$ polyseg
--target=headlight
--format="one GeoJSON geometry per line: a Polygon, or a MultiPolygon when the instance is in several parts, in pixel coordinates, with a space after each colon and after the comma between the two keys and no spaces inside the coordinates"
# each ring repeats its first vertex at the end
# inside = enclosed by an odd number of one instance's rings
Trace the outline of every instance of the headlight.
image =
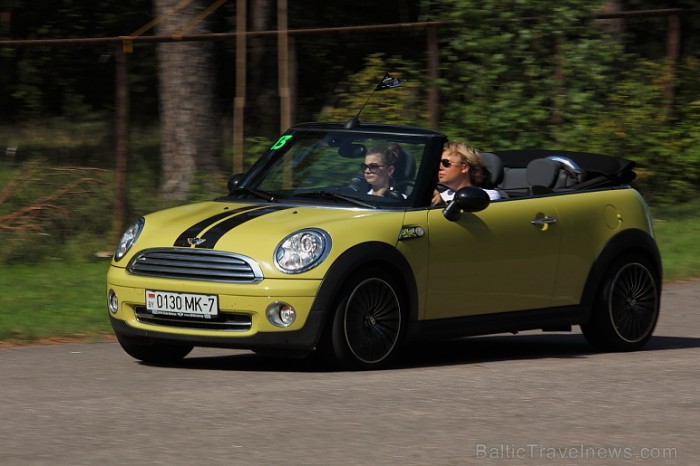
{"type": "Polygon", "coordinates": [[[116,248],[114,257],[116,262],[126,255],[136,241],[143,228],[145,221],[143,217],[141,217],[128,228],[121,238],[116,248]]]}
{"type": "Polygon", "coordinates": [[[277,246],[274,256],[274,260],[275,264],[280,271],[291,274],[300,273],[311,269],[320,264],[327,255],[331,247],[331,240],[329,235],[325,231],[318,229],[306,229],[294,233],[288,236],[277,246]]]}

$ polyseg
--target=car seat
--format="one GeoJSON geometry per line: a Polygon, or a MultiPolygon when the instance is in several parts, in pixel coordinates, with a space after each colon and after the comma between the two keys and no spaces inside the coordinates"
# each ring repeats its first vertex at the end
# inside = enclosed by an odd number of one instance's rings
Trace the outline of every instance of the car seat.
{"type": "Polygon", "coordinates": [[[500,183],[503,181],[504,175],[504,169],[502,161],[496,154],[484,152],[479,152],[483,163],[483,178],[480,184],[480,187],[485,189],[496,190],[500,194],[502,198],[507,198],[508,196],[504,190],[499,187],[500,183]]]}
{"type": "Polygon", "coordinates": [[[526,179],[530,190],[530,194],[541,194],[551,192],[560,189],[569,188],[583,181],[585,177],[585,173],[571,160],[560,156],[550,156],[550,157],[535,159],[528,163],[526,171],[526,179]]]}
{"type": "Polygon", "coordinates": [[[394,184],[397,190],[408,196],[412,193],[414,185],[416,172],[416,162],[414,157],[408,152],[402,148],[399,148],[399,156],[395,164],[395,169],[393,177],[394,184]]]}

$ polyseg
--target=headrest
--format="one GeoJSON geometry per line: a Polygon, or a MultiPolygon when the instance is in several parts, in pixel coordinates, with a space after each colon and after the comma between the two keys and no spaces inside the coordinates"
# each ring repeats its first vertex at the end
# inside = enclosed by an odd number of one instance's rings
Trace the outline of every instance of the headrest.
{"type": "Polygon", "coordinates": [[[491,153],[481,152],[480,154],[483,164],[484,169],[483,172],[483,179],[480,186],[487,189],[494,188],[502,182],[504,175],[504,168],[501,159],[495,154],[491,153]]]}
{"type": "Polygon", "coordinates": [[[416,164],[415,160],[411,154],[401,148],[399,150],[399,156],[395,164],[395,170],[394,177],[397,181],[408,180],[412,180],[415,178],[416,170],[416,164]]]}
{"type": "Polygon", "coordinates": [[[533,186],[541,186],[549,188],[553,188],[557,180],[561,166],[560,162],[551,159],[541,158],[530,161],[527,166],[526,175],[528,185],[533,186]]]}

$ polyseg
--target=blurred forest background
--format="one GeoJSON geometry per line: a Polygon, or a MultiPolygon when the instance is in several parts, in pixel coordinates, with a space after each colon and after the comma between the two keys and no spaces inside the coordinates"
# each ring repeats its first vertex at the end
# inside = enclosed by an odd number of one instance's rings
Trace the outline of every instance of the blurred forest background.
{"type": "Polygon", "coordinates": [[[227,176],[250,166],[274,139],[291,124],[317,120],[345,121],[355,114],[385,71],[409,81],[405,87],[376,95],[363,113],[362,120],[428,126],[487,151],[517,148],[562,148],[624,156],[638,162],[636,185],[654,207],[682,203],[697,196],[700,173],[700,13],[696,0],[397,0],[393,1],[227,0],[2,0],[0,10],[0,263],[29,263],[45,259],[86,256],[112,249],[127,221],[158,208],[224,194],[227,176]]]}

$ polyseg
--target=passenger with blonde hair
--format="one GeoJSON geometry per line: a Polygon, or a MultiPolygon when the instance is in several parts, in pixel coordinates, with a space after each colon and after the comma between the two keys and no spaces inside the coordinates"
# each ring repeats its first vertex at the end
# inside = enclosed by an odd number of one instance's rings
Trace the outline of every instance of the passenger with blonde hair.
{"type": "MultiPolygon", "coordinates": [[[[441,192],[435,189],[432,201],[433,205],[445,204],[453,199],[455,194],[459,189],[470,186],[479,186],[483,178],[483,162],[477,150],[468,144],[460,142],[448,142],[444,146],[440,163],[437,182],[449,188],[441,192]]],[[[496,190],[484,189],[492,200],[500,199],[500,195],[496,190]]]]}

